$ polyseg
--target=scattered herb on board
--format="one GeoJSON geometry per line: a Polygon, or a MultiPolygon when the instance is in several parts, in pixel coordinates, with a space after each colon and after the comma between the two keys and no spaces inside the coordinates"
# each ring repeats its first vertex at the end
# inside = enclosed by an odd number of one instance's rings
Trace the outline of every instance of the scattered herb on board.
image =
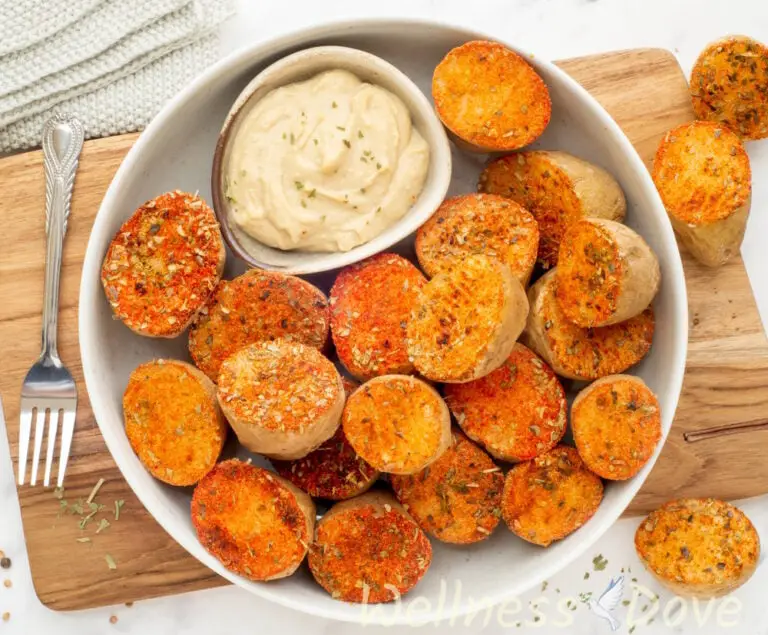
{"type": "Polygon", "coordinates": [[[105,518],[101,518],[99,522],[98,528],[97,528],[95,533],[98,534],[110,527],[110,523],[105,518]]]}
{"type": "Polygon", "coordinates": [[[94,501],[95,497],[102,486],[104,482],[104,478],[100,478],[91,491],[87,499],[86,498],[86,502],[89,506],[94,501]]]}
{"type": "Polygon", "coordinates": [[[107,565],[110,570],[115,570],[117,569],[117,565],[114,559],[110,554],[105,554],[105,558],[107,565]]]}
{"type": "Polygon", "coordinates": [[[609,561],[601,554],[596,555],[592,560],[595,571],[604,571],[609,561]]]}
{"type": "Polygon", "coordinates": [[[589,572],[585,572],[583,579],[585,580],[589,579],[590,575],[590,573],[589,572]]]}
{"type": "Polygon", "coordinates": [[[622,603],[623,606],[629,606],[631,602],[630,600],[623,600],[622,603]]]}
{"type": "Polygon", "coordinates": [[[579,598],[582,603],[588,603],[592,597],[592,592],[587,592],[585,593],[579,593],[579,598]]]}
{"type": "Polygon", "coordinates": [[[77,539],[76,537],[76,542],[81,543],[87,543],[91,542],[91,538],[87,537],[78,537],[77,539]]]}
{"type": "Polygon", "coordinates": [[[548,581],[544,581],[542,584],[541,589],[542,592],[546,591],[546,590],[548,586],[548,581]]]}
{"type": "Polygon", "coordinates": [[[115,503],[114,517],[115,521],[118,521],[120,516],[120,512],[123,506],[125,501],[121,499],[122,500],[116,500],[115,503]]]}

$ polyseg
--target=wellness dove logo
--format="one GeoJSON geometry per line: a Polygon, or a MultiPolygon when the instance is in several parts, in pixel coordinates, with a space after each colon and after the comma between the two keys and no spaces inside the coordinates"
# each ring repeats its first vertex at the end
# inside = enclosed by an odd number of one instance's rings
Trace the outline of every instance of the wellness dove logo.
{"type": "Polygon", "coordinates": [[[620,626],[620,622],[611,614],[618,606],[622,599],[624,591],[624,576],[619,576],[618,578],[612,579],[607,587],[598,600],[590,599],[587,604],[590,610],[600,618],[608,622],[612,631],[616,631],[620,626]]]}

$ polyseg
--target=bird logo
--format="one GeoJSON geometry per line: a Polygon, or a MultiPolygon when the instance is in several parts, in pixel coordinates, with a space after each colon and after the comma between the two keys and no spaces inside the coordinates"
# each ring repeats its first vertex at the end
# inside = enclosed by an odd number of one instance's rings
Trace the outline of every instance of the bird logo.
{"type": "Polygon", "coordinates": [[[621,601],[623,596],[624,588],[624,576],[619,577],[611,580],[607,588],[597,600],[590,599],[588,602],[588,607],[595,615],[608,622],[612,631],[616,631],[620,626],[619,621],[610,614],[615,610],[621,601]]]}

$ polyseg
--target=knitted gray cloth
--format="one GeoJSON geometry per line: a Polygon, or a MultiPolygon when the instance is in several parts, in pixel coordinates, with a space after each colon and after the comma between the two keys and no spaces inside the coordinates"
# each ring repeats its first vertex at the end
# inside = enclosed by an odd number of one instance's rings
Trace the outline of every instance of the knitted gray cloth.
{"type": "Polygon", "coordinates": [[[39,16],[38,5],[58,5],[60,0],[21,0],[29,9],[28,16],[12,9],[9,4],[20,0],[0,0],[0,24],[5,16],[15,28],[26,32],[23,36],[9,30],[9,37],[0,50],[15,49],[0,56],[0,151],[5,152],[39,146],[42,123],[56,110],[73,113],[83,121],[89,138],[143,129],[163,104],[218,56],[218,40],[213,30],[233,12],[234,0],[104,0],[97,4],[90,0],[67,0],[69,12],[56,28],[45,21],[34,40],[29,34],[30,26],[20,27],[24,19],[39,16]]]}

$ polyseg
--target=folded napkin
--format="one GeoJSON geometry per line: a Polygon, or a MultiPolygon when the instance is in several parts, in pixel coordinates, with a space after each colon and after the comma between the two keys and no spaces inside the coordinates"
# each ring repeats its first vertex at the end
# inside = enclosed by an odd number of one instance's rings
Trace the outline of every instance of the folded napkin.
{"type": "MultiPolygon", "coordinates": [[[[57,30],[47,24],[39,31],[46,34],[43,38],[11,33],[0,50],[10,51],[0,55],[0,151],[8,152],[39,145],[42,123],[56,110],[73,113],[83,121],[88,138],[143,129],[163,104],[218,56],[218,41],[214,31],[234,10],[234,0],[105,0],[95,3],[90,0],[67,0],[74,19],[62,19],[57,30]]],[[[22,4],[30,5],[30,16],[35,17],[38,5],[59,4],[59,0],[21,0],[22,4]]],[[[0,22],[5,17],[19,30],[22,18],[3,6],[0,10],[0,22]]],[[[0,5],[8,4],[10,0],[0,0],[0,5]]]]}

